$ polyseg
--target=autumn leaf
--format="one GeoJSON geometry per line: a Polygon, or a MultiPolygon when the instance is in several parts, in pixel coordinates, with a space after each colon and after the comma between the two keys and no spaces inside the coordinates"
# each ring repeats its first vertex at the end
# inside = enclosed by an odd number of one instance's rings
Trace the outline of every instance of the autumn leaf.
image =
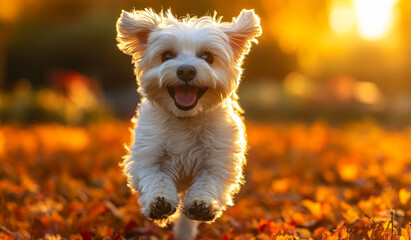
{"type": "Polygon", "coordinates": [[[411,228],[410,224],[408,224],[404,227],[406,228],[401,228],[401,235],[400,240],[411,240],[411,228]]]}
{"type": "MultiPolygon", "coordinates": [[[[307,124],[301,122],[269,124],[247,122],[247,130],[250,148],[247,155],[248,163],[245,169],[246,183],[235,199],[236,204],[228,208],[215,223],[199,225],[199,239],[331,239],[410,240],[411,198],[409,174],[411,139],[408,132],[389,130],[371,122],[359,122],[333,127],[323,122],[307,124]],[[390,209],[396,212],[395,216],[390,215],[390,209]]],[[[137,195],[130,192],[119,163],[126,151],[122,146],[130,140],[129,123],[115,121],[79,126],[67,126],[55,124],[40,124],[22,127],[16,124],[0,125],[0,239],[131,239],[140,237],[144,239],[173,239],[171,228],[158,228],[141,213],[137,195]]]]}

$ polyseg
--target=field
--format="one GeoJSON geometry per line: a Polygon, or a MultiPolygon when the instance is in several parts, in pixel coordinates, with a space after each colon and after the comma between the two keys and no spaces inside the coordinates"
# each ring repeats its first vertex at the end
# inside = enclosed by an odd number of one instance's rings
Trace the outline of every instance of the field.
{"type": "MultiPolygon", "coordinates": [[[[410,240],[411,231],[409,223],[411,219],[411,127],[398,130],[388,130],[371,121],[361,121],[333,127],[324,122],[275,124],[246,123],[250,148],[245,169],[246,183],[235,199],[236,205],[230,208],[214,224],[201,224],[199,239],[398,239],[410,240]]],[[[124,144],[130,142],[129,123],[112,121],[108,123],[96,123],[81,127],[66,126],[55,124],[38,124],[22,126],[10,124],[0,126],[0,239],[141,239],[173,239],[170,227],[163,229],[157,228],[140,213],[137,198],[129,190],[119,164],[124,153],[124,144]]]]}

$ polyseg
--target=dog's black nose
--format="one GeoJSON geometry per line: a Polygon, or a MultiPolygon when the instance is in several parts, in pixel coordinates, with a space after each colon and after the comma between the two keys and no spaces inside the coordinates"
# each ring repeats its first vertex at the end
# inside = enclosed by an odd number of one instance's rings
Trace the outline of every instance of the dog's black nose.
{"type": "Polygon", "coordinates": [[[196,69],[193,67],[188,65],[184,65],[177,68],[177,75],[179,79],[185,82],[189,82],[189,81],[193,80],[193,79],[196,75],[196,69]]]}

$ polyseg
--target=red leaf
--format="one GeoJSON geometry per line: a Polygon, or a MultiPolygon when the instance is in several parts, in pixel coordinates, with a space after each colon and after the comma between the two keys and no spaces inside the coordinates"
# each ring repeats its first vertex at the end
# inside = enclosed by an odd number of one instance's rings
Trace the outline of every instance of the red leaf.
{"type": "Polygon", "coordinates": [[[80,231],[80,235],[82,236],[83,240],[92,240],[92,233],[87,231],[80,231]]]}

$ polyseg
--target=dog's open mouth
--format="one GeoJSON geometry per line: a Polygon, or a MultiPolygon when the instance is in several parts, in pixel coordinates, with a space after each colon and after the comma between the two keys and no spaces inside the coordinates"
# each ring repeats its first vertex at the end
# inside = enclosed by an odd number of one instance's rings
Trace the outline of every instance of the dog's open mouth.
{"type": "Polygon", "coordinates": [[[173,99],[174,99],[175,106],[181,110],[187,111],[190,110],[196,106],[198,101],[204,94],[207,90],[207,88],[193,87],[195,86],[187,85],[180,85],[182,86],[171,87],[167,87],[168,92],[173,99]]]}

